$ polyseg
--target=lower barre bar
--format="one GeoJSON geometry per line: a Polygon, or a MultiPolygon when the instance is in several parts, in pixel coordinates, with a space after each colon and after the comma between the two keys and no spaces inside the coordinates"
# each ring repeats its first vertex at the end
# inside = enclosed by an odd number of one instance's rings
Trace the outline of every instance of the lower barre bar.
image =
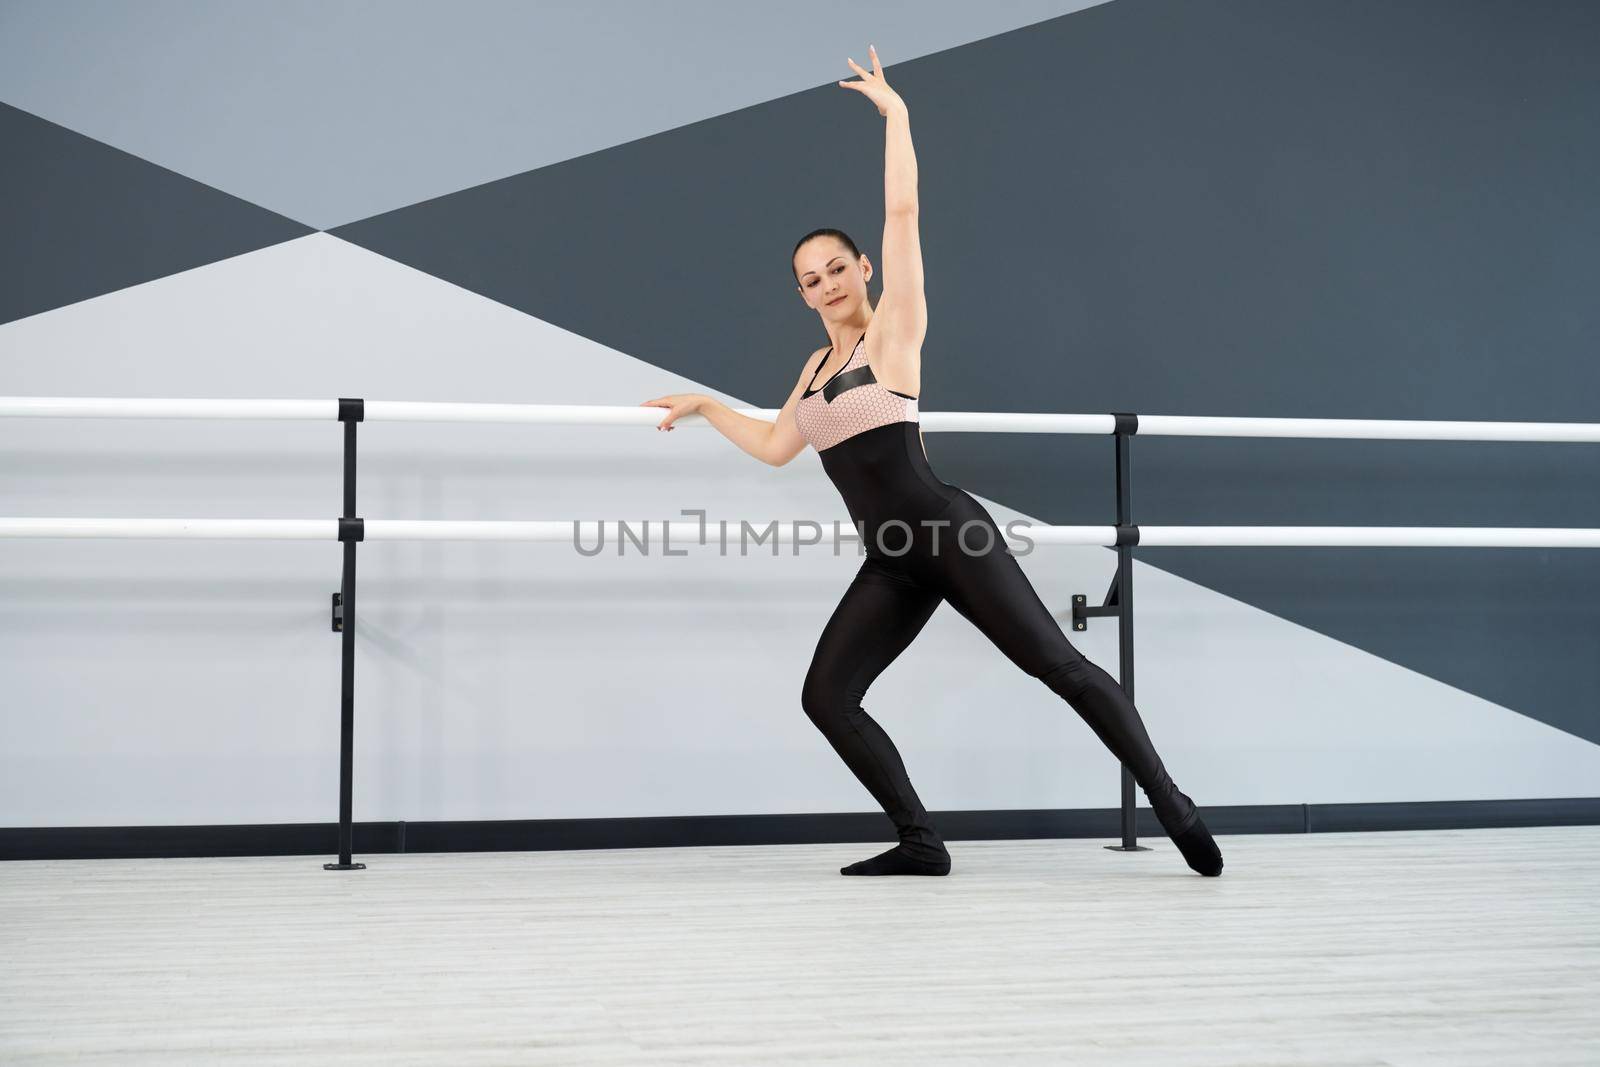
{"type": "Polygon", "coordinates": [[[0,538],[178,538],[305,540],[338,540],[339,520],[273,519],[193,519],[171,518],[145,519],[110,518],[0,518],[0,538]]]}
{"type": "Polygon", "coordinates": [[[1564,528],[1418,527],[1349,527],[1159,526],[1139,525],[1139,547],[1208,546],[1437,547],[1507,547],[1600,548],[1600,529],[1564,528]]]}
{"type": "MultiPolygon", "coordinates": [[[[840,540],[860,540],[850,521],[776,520],[669,520],[398,520],[362,519],[365,541],[464,540],[593,543],[602,537],[678,545],[717,544],[740,541],[760,547],[770,544],[826,545],[836,533],[840,540]]],[[[1189,526],[1141,526],[1124,528],[1129,544],[1144,547],[1252,546],[1257,547],[1489,547],[1600,548],[1600,529],[1576,528],[1189,526]]],[[[339,520],[272,519],[0,518],[0,538],[169,538],[339,540],[339,520]]],[[[1031,543],[1114,547],[1117,543],[1118,527],[1032,525],[1018,520],[1001,528],[1009,546],[1023,548],[1031,543]]],[[[949,544],[963,544],[969,552],[989,547],[978,535],[953,527],[949,544]]],[[[882,548],[891,555],[903,544],[905,531],[890,526],[881,535],[882,548]]]]}

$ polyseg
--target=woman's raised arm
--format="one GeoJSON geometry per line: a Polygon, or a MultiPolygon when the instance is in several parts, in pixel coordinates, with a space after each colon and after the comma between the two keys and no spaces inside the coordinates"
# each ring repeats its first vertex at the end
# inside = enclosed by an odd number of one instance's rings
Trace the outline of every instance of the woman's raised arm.
{"type": "Polygon", "coordinates": [[[874,310],[873,323],[881,365],[878,378],[888,387],[920,396],[920,350],[926,333],[927,317],[919,226],[918,171],[909,124],[908,110],[902,98],[888,84],[874,46],[869,48],[873,71],[865,71],[850,58],[849,65],[861,76],[859,81],[840,81],[841,86],[857,90],[872,100],[886,121],[885,166],[885,218],[881,271],[882,297],[874,310]]]}

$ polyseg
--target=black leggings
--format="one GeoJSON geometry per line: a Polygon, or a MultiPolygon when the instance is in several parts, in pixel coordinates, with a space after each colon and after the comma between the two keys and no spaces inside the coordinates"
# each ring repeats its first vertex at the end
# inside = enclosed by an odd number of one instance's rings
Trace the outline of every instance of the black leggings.
{"type": "Polygon", "coordinates": [[[1036,593],[986,508],[959,488],[949,505],[930,517],[950,525],[928,528],[908,519],[910,537],[896,523],[880,535],[890,553],[910,544],[903,556],[871,549],[821,634],[803,686],[802,703],[806,713],[894,823],[902,842],[928,853],[943,852],[942,841],[911,784],[896,746],[860,703],[874,680],[914,639],[944,599],[994,643],[1012,662],[1063,698],[1133,774],[1169,835],[1190,826],[1197,812],[1192,802],[1173,785],[1130,698],[1116,680],[1076,650],[1036,593]],[[966,523],[965,549],[955,541],[966,523]]]}

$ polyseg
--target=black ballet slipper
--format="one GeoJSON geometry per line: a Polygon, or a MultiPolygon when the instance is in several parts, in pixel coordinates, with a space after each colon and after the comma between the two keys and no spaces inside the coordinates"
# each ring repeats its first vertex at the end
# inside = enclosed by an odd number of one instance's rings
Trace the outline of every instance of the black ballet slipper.
{"type": "Polygon", "coordinates": [[[1164,776],[1162,787],[1154,796],[1147,792],[1158,820],[1191,869],[1204,876],[1213,877],[1220,875],[1223,868],[1223,860],[1219,849],[1191,799],[1164,776]]]}
{"type": "Polygon", "coordinates": [[[1191,868],[1203,876],[1214,877],[1221,874],[1223,867],[1223,858],[1213,837],[1196,810],[1191,824],[1178,832],[1169,836],[1191,868]]]}
{"type": "Polygon", "coordinates": [[[879,855],[841,868],[841,875],[918,875],[941,876],[947,875],[951,868],[950,856],[942,848],[936,853],[925,847],[911,847],[904,843],[879,855]]]}

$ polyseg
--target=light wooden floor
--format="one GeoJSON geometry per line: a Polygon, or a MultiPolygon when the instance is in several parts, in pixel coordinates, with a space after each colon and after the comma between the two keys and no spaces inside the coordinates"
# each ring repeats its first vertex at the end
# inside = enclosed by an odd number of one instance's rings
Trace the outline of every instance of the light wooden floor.
{"type": "Polygon", "coordinates": [[[1130,1064],[1523,1065],[1600,1063],[1600,827],[1423,832],[1222,837],[1227,869],[1218,880],[1191,875],[1165,839],[1150,853],[1110,853],[1099,840],[951,843],[956,869],[947,879],[845,879],[836,867],[877,850],[865,844],[364,857],[368,871],[323,872],[321,857],[0,863],[0,1062],[440,1064],[1130,1064]]]}

